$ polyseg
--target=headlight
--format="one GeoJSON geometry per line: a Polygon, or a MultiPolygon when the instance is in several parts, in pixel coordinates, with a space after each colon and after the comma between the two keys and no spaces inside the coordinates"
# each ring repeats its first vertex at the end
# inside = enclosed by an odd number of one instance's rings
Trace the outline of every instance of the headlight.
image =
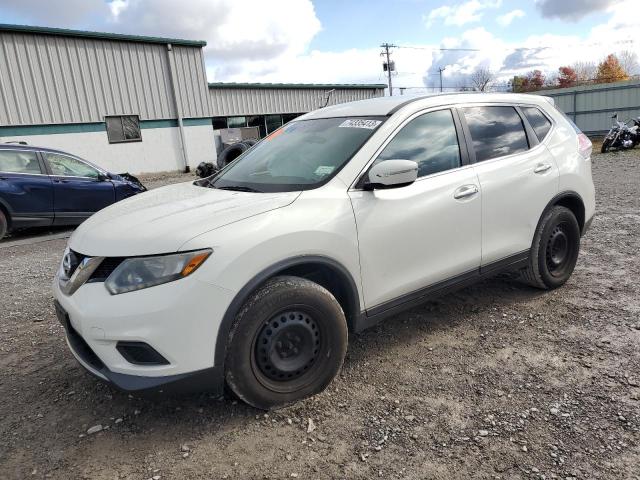
{"type": "Polygon", "coordinates": [[[105,282],[106,289],[113,295],[134,291],[174,281],[186,277],[195,271],[211,255],[212,249],[201,250],[177,254],[130,258],[124,261],[113,271],[105,282]]]}

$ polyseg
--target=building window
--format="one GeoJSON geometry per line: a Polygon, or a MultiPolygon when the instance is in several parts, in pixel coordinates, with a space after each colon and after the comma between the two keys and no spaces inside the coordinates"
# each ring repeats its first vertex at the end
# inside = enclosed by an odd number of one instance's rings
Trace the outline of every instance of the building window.
{"type": "Polygon", "coordinates": [[[276,130],[282,126],[282,119],[281,115],[266,115],[265,118],[266,120],[267,134],[269,134],[276,130]]]}
{"type": "Polygon", "coordinates": [[[285,124],[293,120],[299,116],[303,114],[299,113],[294,113],[292,114],[283,114],[282,116],[283,124],[285,124]]]}
{"type": "Polygon", "coordinates": [[[109,143],[120,143],[127,142],[142,141],[139,121],[139,117],[136,115],[129,115],[127,116],[111,116],[105,117],[108,139],[109,143]]]}
{"type": "Polygon", "coordinates": [[[226,117],[213,117],[212,122],[214,131],[215,130],[226,129],[227,127],[227,121],[226,117]]]}
{"type": "Polygon", "coordinates": [[[227,120],[228,128],[237,128],[246,127],[246,118],[243,116],[240,116],[236,117],[228,117],[227,120]]]}

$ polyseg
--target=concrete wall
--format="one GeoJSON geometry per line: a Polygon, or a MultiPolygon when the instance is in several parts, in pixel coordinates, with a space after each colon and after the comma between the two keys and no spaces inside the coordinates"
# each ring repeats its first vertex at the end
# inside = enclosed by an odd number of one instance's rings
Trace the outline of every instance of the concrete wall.
{"type": "MultiPolygon", "coordinates": [[[[181,170],[185,167],[182,162],[181,146],[178,127],[162,127],[160,128],[142,128],[142,142],[108,144],[106,131],[79,132],[27,135],[16,135],[3,137],[1,141],[25,141],[31,145],[60,149],[86,159],[107,170],[116,173],[128,172],[132,174],[181,170]]],[[[216,156],[213,132],[211,125],[184,126],[187,143],[190,167],[195,168],[201,161],[215,162],[216,156]]]]}

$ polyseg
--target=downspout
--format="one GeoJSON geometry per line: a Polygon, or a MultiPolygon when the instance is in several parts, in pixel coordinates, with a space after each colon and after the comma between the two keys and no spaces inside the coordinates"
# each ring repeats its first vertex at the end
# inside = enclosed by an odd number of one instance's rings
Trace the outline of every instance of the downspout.
{"type": "Polygon", "coordinates": [[[181,149],[184,165],[184,172],[189,174],[190,170],[189,163],[186,140],[184,129],[182,113],[181,101],[176,88],[176,81],[174,77],[174,56],[171,43],[167,44],[168,65],[171,84],[178,124],[181,149]]]}

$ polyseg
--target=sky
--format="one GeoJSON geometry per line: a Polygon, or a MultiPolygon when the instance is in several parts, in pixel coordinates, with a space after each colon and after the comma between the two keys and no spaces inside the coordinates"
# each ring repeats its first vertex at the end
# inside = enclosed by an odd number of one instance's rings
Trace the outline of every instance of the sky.
{"type": "Polygon", "coordinates": [[[561,66],[580,61],[598,61],[608,54],[625,50],[640,53],[638,0],[300,0],[0,0],[0,23],[36,25],[208,41],[204,51],[208,78],[212,82],[353,83],[386,83],[386,75],[383,71],[380,44],[387,42],[398,46],[391,51],[396,68],[393,78],[394,87],[404,87],[411,93],[439,84],[438,68],[443,68],[444,87],[457,88],[469,84],[469,74],[479,66],[491,69],[500,82],[536,68],[551,74],[561,66]]]}

